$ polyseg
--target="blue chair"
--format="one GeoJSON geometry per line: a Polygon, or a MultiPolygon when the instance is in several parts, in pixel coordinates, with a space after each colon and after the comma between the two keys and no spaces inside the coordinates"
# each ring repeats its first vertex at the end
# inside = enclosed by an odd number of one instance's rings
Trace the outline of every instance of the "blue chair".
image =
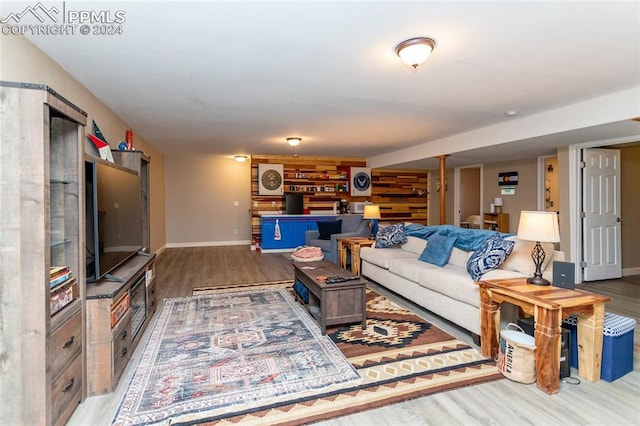
{"type": "Polygon", "coordinates": [[[305,232],[305,244],[311,246],[320,247],[324,255],[324,260],[338,264],[338,250],[337,239],[342,238],[359,236],[366,237],[370,236],[371,232],[369,220],[364,220],[362,214],[346,214],[337,216],[336,220],[342,220],[342,225],[341,232],[336,234],[332,234],[330,240],[319,239],[319,231],[315,230],[310,230],[305,232]]]}

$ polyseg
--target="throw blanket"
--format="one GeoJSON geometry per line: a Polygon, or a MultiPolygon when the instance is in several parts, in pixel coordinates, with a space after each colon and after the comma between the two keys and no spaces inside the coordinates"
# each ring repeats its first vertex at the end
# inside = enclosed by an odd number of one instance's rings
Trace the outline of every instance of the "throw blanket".
{"type": "MultiPolygon", "coordinates": [[[[498,231],[461,228],[451,225],[432,225],[428,226],[417,224],[409,224],[405,226],[405,234],[408,236],[413,236],[425,239],[432,235],[437,233],[444,236],[452,236],[457,238],[454,246],[462,250],[469,251],[473,251],[478,249],[486,239],[497,233],[498,231]]],[[[502,234],[505,237],[513,234],[502,234]]]]}

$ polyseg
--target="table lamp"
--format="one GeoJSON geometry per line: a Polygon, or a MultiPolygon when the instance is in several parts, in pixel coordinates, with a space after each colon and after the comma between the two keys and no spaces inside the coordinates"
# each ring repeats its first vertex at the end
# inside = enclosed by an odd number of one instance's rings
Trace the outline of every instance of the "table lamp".
{"type": "Polygon", "coordinates": [[[375,239],[375,235],[377,234],[378,226],[378,219],[381,218],[379,206],[377,205],[368,204],[364,206],[363,219],[371,219],[370,225],[371,231],[370,239],[375,239]]]}
{"type": "Polygon", "coordinates": [[[550,242],[554,243],[560,241],[558,220],[556,212],[532,211],[521,211],[520,219],[518,228],[517,237],[522,240],[535,241],[536,243],[532,251],[532,257],[535,267],[534,276],[527,279],[527,283],[542,286],[550,285],[550,282],[542,277],[541,267],[546,255],[540,243],[541,242],[550,242]]]}
{"type": "Polygon", "coordinates": [[[498,214],[502,213],[503,201],[504,200],[500,197],[495,197],[494,200],[495,213],[499,213],[498,214]]]}

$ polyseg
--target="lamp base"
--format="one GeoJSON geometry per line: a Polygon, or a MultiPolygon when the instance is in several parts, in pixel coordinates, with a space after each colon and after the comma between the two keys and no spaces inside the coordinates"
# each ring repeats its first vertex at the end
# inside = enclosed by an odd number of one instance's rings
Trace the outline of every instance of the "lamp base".
{"type": "Polygon", "coordinates": [[[527,283],[530,284],[540,286],[549,286],[551,283],[547,280],[541,277],[535,276],[527,278],[527,283]]]}

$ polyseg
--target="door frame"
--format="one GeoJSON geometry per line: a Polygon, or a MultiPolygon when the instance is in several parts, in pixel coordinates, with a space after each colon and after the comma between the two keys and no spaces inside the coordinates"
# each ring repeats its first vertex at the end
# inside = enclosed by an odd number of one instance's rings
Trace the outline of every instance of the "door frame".
{"type": "Polygon", "coordinates": [[[454,168],[454,204],[453,208],[454,218],[454,225],[459,227],[461,222],[459,214],[461,202],[460,199],[460,187],[461,183],[460,174],[461,169],[474,168],[478,168],[480,176],[479,183],[480,188],[479,189],[480,197],[479,214],[482,215],[483,211],[483,188],[484,184],[483,173],[483,164],[476,164],[472,165],[464,166],[454,168]]]}
{"type": "Polygon", "coordinates": [[[538,176],[537,193],[537,210],[542,211],[546,211],[545,204],[545,199],[546,201],[545,192],[545,181],[546,177],[545,160],[549,158],[557,158],[557,152],[556,154],[540,156],[537,159],[537,172],[538,176]]]}
{"type": "Polygon", "coordinates": [[[575,263],[575,273],[576,283],[583,283],[583,276],[581,264],[583,256],[582,220],[580,217],[582,202],[582,189],[581,169],[580,164],[582,160],[582,150],[588,148],[605,147],[613,145],[636,142],[640,139],[640,135],[587,142],[569,145],[568,149],[569,187],[569,233],[570,261],[575,263]]]}

